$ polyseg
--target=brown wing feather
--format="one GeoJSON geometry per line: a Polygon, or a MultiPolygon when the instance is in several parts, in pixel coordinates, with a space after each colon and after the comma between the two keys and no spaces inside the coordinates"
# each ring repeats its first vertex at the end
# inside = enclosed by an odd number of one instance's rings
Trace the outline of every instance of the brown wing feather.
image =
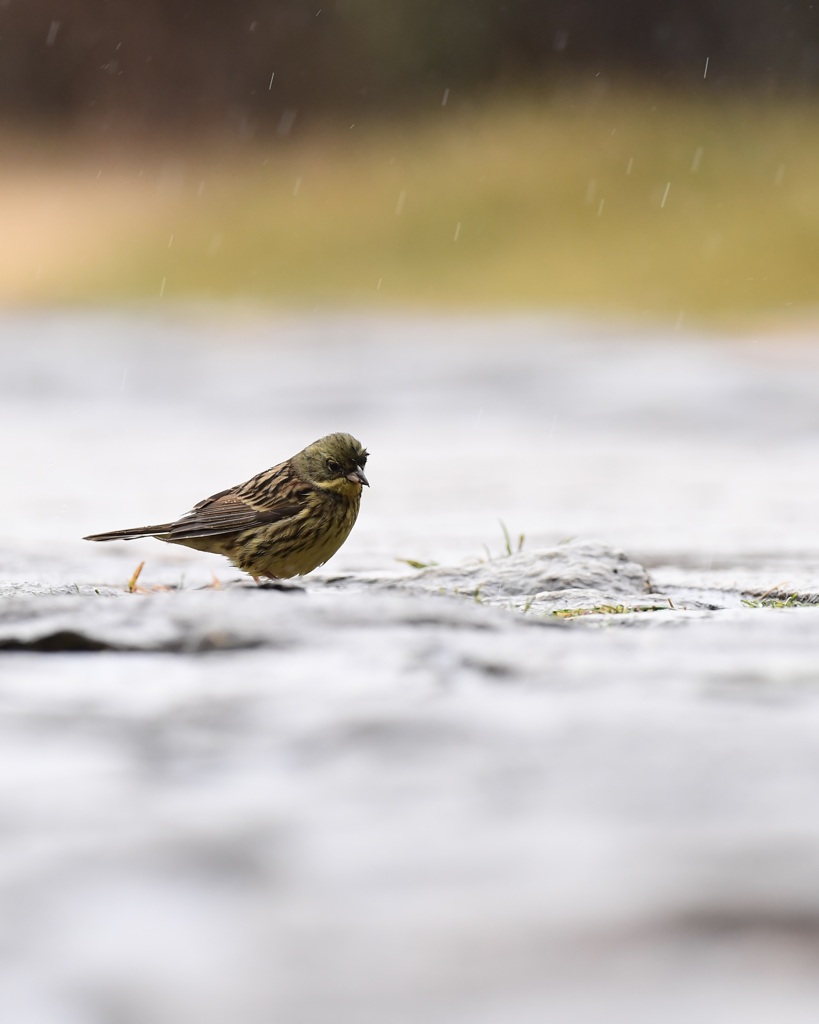
{"type": "Polygon", "coordinates": [[[240,532],[257,526],[280,521],[295,516],[304,509],[311,487],[291,473],[288,462],[262,473],[243,484],[217,493],[199,502],[190,513],[173,523],[166,539],[171,542],[240,532]]]}

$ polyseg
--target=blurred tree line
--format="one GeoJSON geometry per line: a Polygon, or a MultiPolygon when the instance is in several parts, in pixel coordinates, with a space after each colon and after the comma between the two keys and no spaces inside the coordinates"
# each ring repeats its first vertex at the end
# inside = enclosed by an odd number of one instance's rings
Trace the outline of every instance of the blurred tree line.
{"type": "Polygon", "coordinates": [[[707,60],[709,86],[808,91],[819,85],[819,15],[813,3],[759,0],[337,0],[0,0],[0,115],[7,121],[50,121],[62,124],[177,126],[287,132],[294,123],[335,116],[354,117],[369,111],[422,110],[442,100],[500,86],[559,83],[563,80],[648,80],[685,88],[703,80],[707,60]]]}

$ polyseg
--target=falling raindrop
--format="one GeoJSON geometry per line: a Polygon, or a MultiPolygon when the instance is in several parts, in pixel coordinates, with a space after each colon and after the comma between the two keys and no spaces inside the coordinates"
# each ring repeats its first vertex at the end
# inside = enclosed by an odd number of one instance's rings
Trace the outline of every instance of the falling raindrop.
{"type": "Polygon", "coordinates": [[[441,104],[442,107],[446,106],[447,104],[450,92],[450,88],[445,88],[443,94],[441,104]]]}
{"type": "Polygon", "coordinates": [[[454,242],[458,241],[461,229],[461,222],[458,222],[455,229],[453,240],[454,242]]]}
{"type": "Polygon", "coordinates": [[[289,135],[295,122],[297,114],[296,110],[287,107],[281,114],[277,128],[277,134],[285,137],[289,135]]]}
{"type": "Polygon", "coordinates": [[[272,75],[271,76],[269,82],[268,91],[272,90],[272,86],[275,76],[275,71],[270,74],[272,75]]]}
{"type": "Polygon", "coordinates": [[[605,200],[604,198],[601,198],[598,205],[597,216],[601,216],[604,208],[605,200]]]}
{"type": "Polygon", "coordinates": [[[704,150],[702,146],[698,146],[695,151],[692,161],[691,168],[690,167],[692,173],[697,173],[704,153],[704,150]]]}
{"type": "Polygon", "coordinates": [[[705,62],[703,73],[703,78],[704,80],[707,76],[710,57],[706,57],[705,62]]]}
{"type": "Polygon", "coordinates": [[[163,276],[159,292],[159,296],[161,297],[165,294],[164,293],[166,282],[166,277],[163,276]]]}
{"type": "Polygon", "coordinates": [[[663,208],[665,207],[668,196],[670,189],[670,181],[666,183],[664,192],[660,203],[660,207],[663,208]]]}
{"type": "Polygon", "coordinates": [[[49,47],[53,46],[56,41],[60,26],[60,21],[56,20],[52,20],[50,24],[46,40],[46,46],[49,47]]]}
{"type": "Polygon", "coordinates": [[[294,197],[298,196],[300,189],[302,181],[302,177],[296,177],[293,189],[293,193],[292,193],[294,197]]]}
{"type": "Polygon", "coordinates": [[[405,190],[402,190],[399,194],[396,205],[395,209],[395,213],[398,217],[402,214],[407,194],[405,190]]]}
{"type": "Polygon", "coordinates": [[[634,163],[634,158],[635,157],[631,156],[628,161],[626,169],[626,176],[630,175],[632,171],[634,163]]]}

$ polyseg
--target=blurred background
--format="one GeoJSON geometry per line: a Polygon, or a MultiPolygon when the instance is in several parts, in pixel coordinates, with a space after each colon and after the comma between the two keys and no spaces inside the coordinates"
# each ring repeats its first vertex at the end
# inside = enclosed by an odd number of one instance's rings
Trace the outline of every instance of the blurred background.
{"type": "Polygon", "coordinates": [[[813,4],[683,0],[505,0],[392,0],[270,0],[147,0],[137,5],[121,0],[4,0],[0,7],[0,111],[3,151],[0,205],[5,242],[0,270],[0,300],[10,305],[240,299],[286,306],[552,308],[637,317],[670,325],[781,323],[813,307],[819,238],[819,133],[815,93],[819,82],[819,15],[813,4]]]}

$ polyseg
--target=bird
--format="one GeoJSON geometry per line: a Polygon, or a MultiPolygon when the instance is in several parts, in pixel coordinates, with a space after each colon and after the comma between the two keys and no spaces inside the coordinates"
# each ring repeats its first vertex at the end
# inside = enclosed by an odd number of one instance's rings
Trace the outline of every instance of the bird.
{"type": "Polygon", "coordinates": [[[306,575],[330,559],[347,539],[357,519],[363,487],[370,486],[364,471],[369,454],[356,438],[342,431],[320,438],[290,458],[254,476],[243,483],[218,492],[196,504],[188,514],[168,523],[92,534],[82,539],[90,541],[110,541],[152,538],[226,556],[235,567],[251,575],[258,584],[262,578],[277,580],[306,575]]]}

